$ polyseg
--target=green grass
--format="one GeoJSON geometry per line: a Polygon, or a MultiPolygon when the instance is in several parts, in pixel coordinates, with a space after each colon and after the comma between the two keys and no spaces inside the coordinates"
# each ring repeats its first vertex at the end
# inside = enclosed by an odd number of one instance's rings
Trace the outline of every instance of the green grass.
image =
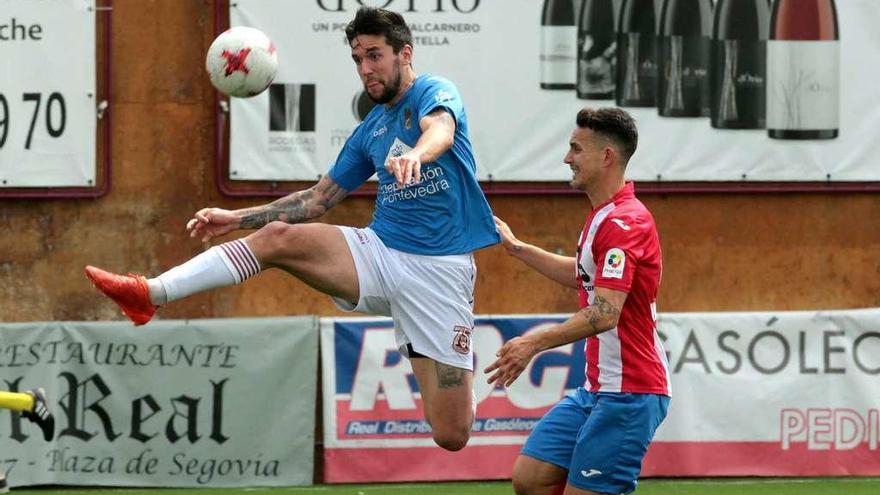
{"type": "MultiPolygon", "coordinates": [[[[509,495],[513,493],[509,482],[468,482],[461,483],[383,484],[333,485],[293,488],[234,488],[147,489],[94,488],[90,489],[73,488],[31,489],[17,489],[12,492],[36,494],[57,493],[63,495],[207,495],[247,494],[262,495],[441,495],[509,495]]],[[[744,479],[659,479],[641,481],[635,495],[875,495],[880,494],[880,478],[834,478],[782,479],[750,478],[744,479]]]]}

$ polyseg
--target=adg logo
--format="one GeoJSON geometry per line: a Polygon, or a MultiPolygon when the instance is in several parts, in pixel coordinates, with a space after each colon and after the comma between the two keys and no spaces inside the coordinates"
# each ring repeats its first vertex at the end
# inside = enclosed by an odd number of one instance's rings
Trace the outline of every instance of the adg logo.
{"type": "Polygon", "coordinates": [[[274,83],[269,87],[269,130],[285,132],[314,132],[316,128],[316,85],[309,84],[274,83]]]}
{"type": "Polygon", "coordinates": [[[463,14],[474,13],[479,7],[482,0],[315,0],[320,9],[330,12],[347,12],[364,6],[384,8],[404,13],[422,13],[427,12],[436,13],[457,12],[463,14]]]}

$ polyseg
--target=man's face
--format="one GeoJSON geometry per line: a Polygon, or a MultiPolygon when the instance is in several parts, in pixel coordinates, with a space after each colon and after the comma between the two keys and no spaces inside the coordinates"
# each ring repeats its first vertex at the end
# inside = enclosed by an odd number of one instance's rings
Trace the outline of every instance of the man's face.
{"type": "Polygon", "coordinates": [[[401,84],[401,68],[404,63],[408,63],[408,59],[411,49],[406,45],[396,56],[383,35],[359,35],[351,41],[351,55],[368,96],[377,104],[384,104],[393,100],[400,90],[401,84]]]}
{"type": "Polygon", "coordinates": [[[570,136],[569,149],[563,161],[570,167],[572,174],[571,186],[576,189],[583,190],[599,175],[604,162],[606,145],[603,139],[599,138],[592,130],[576,127],[570,136]]]}

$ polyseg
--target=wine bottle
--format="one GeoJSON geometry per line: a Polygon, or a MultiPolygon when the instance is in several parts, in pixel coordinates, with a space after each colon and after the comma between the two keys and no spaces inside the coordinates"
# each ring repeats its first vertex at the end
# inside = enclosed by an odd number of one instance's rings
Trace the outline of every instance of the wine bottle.
{"type": "Polygon", "coordinates": [[[582,8],[578,26],[577,92],[577,97],[583,99],[613,99],[615,86],[616,44],[616,35],[614,23],[614,7],[613,0],[587,0],[582,8]]]}
{"type": "Polygon", "coordinates": [[[767,128],[770,137],[780,139],[828,139],[837,137],[839,130],[839,87],[840,83],[839,62],[839,30],[834,0],[777,0],[772,11],[770,35],[767,54],[767,128]]]}
{"type": "Polygon", "coordinates": [[[619,17],[617,37],[617,63],[616,102],[618,106],[654,106],[656,102],[657,68],[656,23],[658,17],[654,0],[624,0],[619,17]]]}
{"type": "Polygon", "coordinates": [[[715,9],[710,77],[711,85],[711,126],[717,128],[740,129],[759,129],[765,127],[766,103],[766,47],[770,23],[770,0],[720,0],[715,9]]]}
{"type": "Polygon", "coordinates": [[[577,28],[575,24],[575,12],[573,0],[544,0],[541,24],[541,51],[540,55],[541,71],[540,85],[542,89],[575,89],[577,45],[577,28]]]}
{"type": "Polygon", "coordinates": [[[712,0],[664,0],[662,9],[659,33],[659,47],[658,111],[661,116],[674,117],[692,117],[709,116],[709,67],[712,30],[712,0]]]}

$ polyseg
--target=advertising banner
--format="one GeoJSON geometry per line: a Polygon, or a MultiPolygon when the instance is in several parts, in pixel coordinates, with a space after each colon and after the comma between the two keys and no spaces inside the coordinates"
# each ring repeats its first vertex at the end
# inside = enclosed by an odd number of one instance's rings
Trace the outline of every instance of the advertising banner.
{"type": "Polygon", "coordinates": [[[55,440],[46,443],[36,426],[7,410],[0,410],[0,465],[11,486],[44,485],[187,486],[279,486],[312,484],[313,472],[317,354],[317,319],[295,318],[158,321],[139,329],[126,322],[63,322],[0,324],[0,390],[15,391],[45,387],[56,422],[55,440]]]}
{"type": "MultiPolygon", "coordinates": [[[[644,462],[642,476],[815,476],[880,474],[880,385],[880,309],[819,312],[698,313],[660,313],[658,330],[668,354],[673,394],[669,415],[660,428],[644,462]]],[[[493,360],[496,351],[509,338],[541,330],[564,319],[563,315],[477,317],[472,340],[476,358],[475,391],[478,402],[477,417],[468,446],[459,452],[447,452],[434,445],[409,363],[395,349],[392,324],[388,319],[368,318],[321,319],[325,460],[325,482],[346,482],[509,478],[519,449],[537,420],[564,395],[584,383],[583,341],[539,354],[509,389],[487,386],[482,369],[493,360]]]]}
{"type": "MultiPolygon", "coordinates": [[[[581,385],[584,376],[571,370],[584,370],[583,341],[544,354],[535,360],[518,381],[505,391],[489,386],[480,372],[474,380],[477,414],[470,441],[465,449],[454,453],[442,450],[433,443],[430,426],[424,421],[421,399],[408,361],[397,352],[391,320],[381,318],[322,318],[321,325],[325,456],[325,482],[334,482],[509,478],[513,459],[536,421],[569,390],[581,385]]],[[[495,353],[507,339],[538,330],[564,318],[557,316],[477,318],[472,338],[476,369],[480,369],[492,362],[495,353]]]]}
{"type": "Polygon", "coordinates": [[[91,0],[62,0],[48,1],[0,0],[0,59],[5,67],[0,82],[0,188],[81,186],[85,187],[96,186],[96,65],[95,2],[91,0]]]}
{"type": "Polygon", "coordinates": [[[480,181],[570,181],[570,169],[562,163],[579,108],[620,105],[634,116],[639,128],[639,147],[627,169],[628,178],[636,181],[793,182],[880,181],[878,134],[880,130],[880,93],[874,89],[880,66],[868,62],[880,49],[875,27],[880,20],[880,1],[862,0],[800,2],[785,0],[671,2],[664,18],[663,0],[624,3],[620,0],[243,0],[230,3],[230,24],[256,27],[266,32],[278,48],[279,73],[269,90],[253,98],[231,100],[230,180],[314,180],[325,174],[351,132],[375,105],[363,92],[343,31],[361,5],[384,7],[403,13],[413,33],[415,71],[445,76],[456,84],[465,103],[480,181]]]}
{"type": "Polygon", "coordinates": [[[667,419],[659,430],[645,463],[645,473],[668,476],[827,476],[880,474],[880,380],[880,309],[815,312],[687,313],[661,314],[660,327],[669,356],[673,382],[673,398],[667,419]]]}

